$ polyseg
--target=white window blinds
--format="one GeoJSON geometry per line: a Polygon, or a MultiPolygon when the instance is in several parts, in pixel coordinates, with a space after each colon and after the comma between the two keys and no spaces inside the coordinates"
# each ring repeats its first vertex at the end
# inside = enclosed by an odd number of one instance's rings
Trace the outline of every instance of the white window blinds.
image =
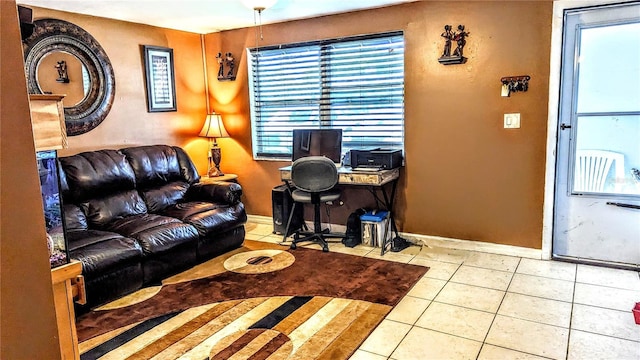
{"type": "Polygon", "coordinates": [[[291,158],[292,129],[339,128],[343,129],[343,153],[351,149],[391,148],[402,149],[404,138],[404,38],[402,32],[389,33],[320,41],[316,42],[255,49],[249,50],[249,61],[254,158],[291,158]]]}

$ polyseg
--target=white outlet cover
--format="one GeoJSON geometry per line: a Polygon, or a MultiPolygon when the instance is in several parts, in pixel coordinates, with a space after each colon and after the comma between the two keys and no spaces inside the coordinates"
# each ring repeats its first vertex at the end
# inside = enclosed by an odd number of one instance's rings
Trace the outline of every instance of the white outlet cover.
{"type": "Polygon", "coordinates": [[[508,114],[504,114],[504,128],[520,128],[520,113],[510,113],[508,114]]]}

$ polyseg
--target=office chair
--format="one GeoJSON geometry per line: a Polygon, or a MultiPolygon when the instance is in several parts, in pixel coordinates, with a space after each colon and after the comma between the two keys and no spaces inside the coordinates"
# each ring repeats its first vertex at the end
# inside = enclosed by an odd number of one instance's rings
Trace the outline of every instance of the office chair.
{"type": "Polygon", "coordinates": [[[334,188],[338,181],[338,174],[336,166],[333,161],[323,156],[309,156],[298,159],[292,164],[291,173],[291,179],[296,188],[292,192],[292,196],[294,203],[292,211],[288,221],[285,235],[289,230],[290,222],[296,206],[302,206],[306,203],[312,204],[314,208],[314,224],[313,231],[304,231],[301,229],[296,230],[290,249],[296,249],[298,243],[307,241],[311,241],[321,245],[323,252],[328,252],[328,244],[325,238],[344,238],[344,234],[330,233],[328,229],[322,229],[321,220],[320,204],[339,199],[340,195],[340,190],[334,188]]]}

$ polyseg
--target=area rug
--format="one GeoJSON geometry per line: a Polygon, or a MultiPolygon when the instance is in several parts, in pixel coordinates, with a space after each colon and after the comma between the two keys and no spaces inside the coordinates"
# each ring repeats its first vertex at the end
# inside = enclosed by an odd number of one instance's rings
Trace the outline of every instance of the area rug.
{"type": "Polygon", "coordinates": [[[348,359],[364,340],[411,288],[428,271],[426,267],[304,248],[292,250],[269,244],[246,241],[245,246],[164,281],[158,287],[151,287],[80,316],[76,324],[80,345],[81,359],[288,359],[348,359]]]}

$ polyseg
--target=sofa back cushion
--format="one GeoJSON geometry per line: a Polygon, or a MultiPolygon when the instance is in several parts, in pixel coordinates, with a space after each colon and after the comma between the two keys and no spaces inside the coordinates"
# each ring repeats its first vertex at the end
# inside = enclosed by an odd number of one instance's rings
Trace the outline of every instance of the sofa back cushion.
{"type": "Polygon", "coordinates": [[[126,148],[121,150],[125,155],[133,170],[135,175],[138,188],[143,189],[155,187],[164,184],[181,179],[180,167],[175,152],[170,146],[158,145],[156,146],[146,146],[126,148]]]}
{"type": "Polygon", "coordinates": [[[196,183],[200,180],[200,176],[194,164],[187,153],[181,148],[176,146],[172,146],[177,155],[181,170],[181,173],[184,179],[190,184],[196,183]]]}
{"type": "Polygon", "coordinates": [[[154,145],[152,146],[140,146],[121,149],[134,171],[138,190],[144,199],[149,212],[156,213],[167,207],[182,201],[190,185],[198,181],[199,177],[194,165],[189,157],[181,148],[163,145],[154,145]]]}
{"type": "Polygon", "coordinates": [[[199,178],[193,164],[189,158],[181,148],[164,145],[153,145],[151,146],[140,146],[121,149],[133,169],[137,183],[138,189],[145,189],[154,188],[176,181],[183,181],[190,184],[196,182],[199,178]]]}
{"type": "Polygon", "coordinates": [[[87,220],[91,228],[105,229],[107,224],[117,219],[125,218],[129,216],[143,214],[147,212],[146,206],[142,198],[136,190],[128,190],[105,197],[89,199],[79,204],[86,215],[87,220]]]}
{"type": "Polygon", "coordinates": [[[181,181],[176,181],[144,191],[141,194],[145,202],[150,213],[158,213],[168,207],[183,201],[189,187],[188,183],[181,181]]]}
{"type": "Polygon", "coordinates": [[[79,203],[91,199],[105,197],[122,192],[135,189],[135,173],[122,152],[115,150],[99,150],[97,151],[85,152],[71,156],[59,158],[61,169],[61,186],[65,200],[72,203],[79,203]]]}
{"type": "Polygon", "coordinates": [[[73,231],[77,230],[79,231],[88,229],[87,219],[84,213],[81,208],[73,204],[64,204],[63,209],[64,212],[65,228],[68,231],[73,231]]]}

